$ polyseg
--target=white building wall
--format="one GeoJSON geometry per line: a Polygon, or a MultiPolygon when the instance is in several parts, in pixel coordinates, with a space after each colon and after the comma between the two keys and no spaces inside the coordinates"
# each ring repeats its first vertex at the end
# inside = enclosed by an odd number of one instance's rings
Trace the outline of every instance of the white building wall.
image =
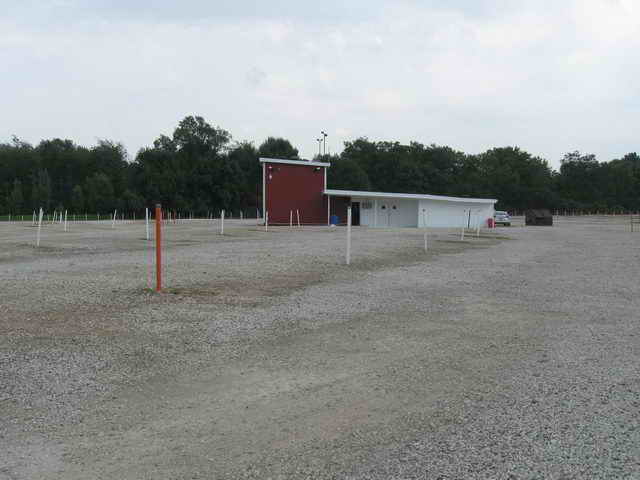
{"type": "Polygon", "coordinates": [[[360,225],[374,227],[424,227],[423,210],[427,213],[427,226],[443,228],[457,228],[467,225],[469,212],[471,209],[471,227],[475,229],[478,219],[482,227],[486,227],[489,218],[493,218],[494,210],[494,205],[490,203],[475,203],[457,202],[442,200],[426,200],[379,198],[352,197],[352,202],[360,202],[360,225]]]}
{"type": "Polygon", "coordinates": [[[494,209],[494,205],[489,203],[474,203],[456,202],[433,200],[420,200],[419,204],[420,216],[418,226],[425,227],[423,212],[426,212],[427,219],[426,226],[433,227],[458,228],[468,224],[469,209],[471,211],[471,228],[475,227],[479,219],[481,227],[486,227],[488,219],[493,217],[494,209]]]}
{"type": "Polygon", "coordinates": [[[390,227],[417,227],[418,223],[418,200],[404,199],[374,198],[359,198],[353,197],[352,202],[360,202],[360,225],[367,226],[390,227]],[[371,208],[362,208],[367,206],[371,208]]]}

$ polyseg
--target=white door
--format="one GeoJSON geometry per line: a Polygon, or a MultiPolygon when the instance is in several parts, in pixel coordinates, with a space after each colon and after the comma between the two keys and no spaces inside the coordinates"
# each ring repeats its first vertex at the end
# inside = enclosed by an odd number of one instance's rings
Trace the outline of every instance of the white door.
{"type": "Polygon", "coordinates": [[[390,209],[388,204],[382,203],[379,207],[378,215],[377,220],[379,226],[384,227],[388,227],[390,224],[390,209]]]}
{"type": "Polygon", "coordinates": [[[391,227],[397,227],[398,215],[397,205],[393,202],[388,208],[388,226],[391,227]]]}

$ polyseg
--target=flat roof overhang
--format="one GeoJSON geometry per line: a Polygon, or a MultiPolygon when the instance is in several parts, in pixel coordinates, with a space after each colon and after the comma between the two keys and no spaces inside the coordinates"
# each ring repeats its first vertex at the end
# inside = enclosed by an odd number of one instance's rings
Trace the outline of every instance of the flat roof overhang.
{"type": "Polygon", "coordinates": [[[320,166],[323,167],[330,167],[330,163],[323,162],[319,162],[303,160],[293,160],[283,159],[265,158],[261,157],[259,160],[259,163],[271,163],[288,164],[306,166],[311,166],[316,167],[320,166]]]}
{"type": "Polygon", "coordinates": [[[444,201],[448,202],[467,203],[494,204],[499,200],[493,199],[472,198],[444,196],[423,194],[392,193],[384,192],[379,192],[357,191],[343,190],[325,189],[323,193],[328,196],[351,197],[376,198],[402,199],[425,200],[444,201]]]}

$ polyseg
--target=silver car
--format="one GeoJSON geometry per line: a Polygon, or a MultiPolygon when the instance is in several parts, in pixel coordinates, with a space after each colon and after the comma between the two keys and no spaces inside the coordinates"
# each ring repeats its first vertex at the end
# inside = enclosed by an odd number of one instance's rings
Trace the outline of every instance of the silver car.
{"type": "Polygon", "coordinates": [[[507,211],[495,211],[494,216],[494,221],[496,225],[501,224],[499,225],[510,226],[511,224],[511,218],[507,211]]]}

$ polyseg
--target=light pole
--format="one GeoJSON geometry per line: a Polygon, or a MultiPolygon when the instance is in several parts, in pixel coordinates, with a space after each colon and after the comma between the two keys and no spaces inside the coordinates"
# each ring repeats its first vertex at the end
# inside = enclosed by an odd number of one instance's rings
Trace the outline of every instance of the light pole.
{"type": "Polygon", "coordinates": [[[319,150],[319,154],[318,154],[320,157],[321,153],[321,145],[322,139],[318,138],[315,140],[318,142],[319,150]]]}
{"type": "Polygon", "coordinates": [[[323,135],[323,155],[326,155],[326,137],[329,135],[322,131],[321,130],[321,134],[323,135]]]}

